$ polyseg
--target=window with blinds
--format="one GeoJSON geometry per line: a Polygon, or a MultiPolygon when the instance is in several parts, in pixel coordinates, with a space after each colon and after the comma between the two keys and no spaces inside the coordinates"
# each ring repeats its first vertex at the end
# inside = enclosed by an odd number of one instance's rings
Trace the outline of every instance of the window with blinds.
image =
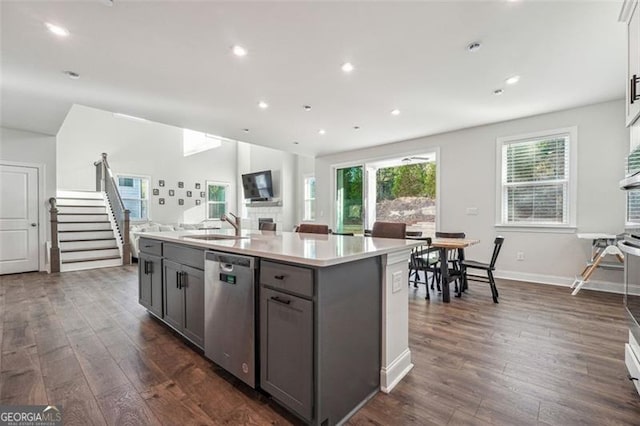
{"type": "Polygon", "coordinates": [[[570,225],[569,208],[570,186],[570,133],[564,133],[526,139],[504,141],[501,150],[502,163],[501,171],[502,225],[570,225]]]}

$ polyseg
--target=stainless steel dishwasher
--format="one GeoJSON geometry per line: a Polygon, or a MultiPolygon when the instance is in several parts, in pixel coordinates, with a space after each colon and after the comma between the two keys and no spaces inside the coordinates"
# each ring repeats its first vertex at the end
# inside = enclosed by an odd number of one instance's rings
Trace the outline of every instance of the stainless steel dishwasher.
{"type": "Polygon", "coordinates": [[[256,379],[255,340],[255,280],[256,260],[252,257],[209,251],[205,255],[205,356],[255,389],[256,379]]]}

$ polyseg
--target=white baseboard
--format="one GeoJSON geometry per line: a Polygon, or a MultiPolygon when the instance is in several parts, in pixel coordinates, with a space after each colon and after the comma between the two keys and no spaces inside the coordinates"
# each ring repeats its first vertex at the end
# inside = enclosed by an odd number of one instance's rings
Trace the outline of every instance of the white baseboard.
{"type": "MultiPolygon", "coordinates": [[[[548,275],[518,272],[512,271],[495,271],[495,278],[529,282],[543,284],[570,287],[574,281],[575,278],[548,275]]],[[[619,283],[607,281],[590,280],[581,288],[584,290],[592,290],[613,293],[624,294],[624,283],[619,283]]]]}
{"type": "Polygon", "coordinates": [[[409,348],[408,348],[400,354],[388,367],[382,367],[380,374],[380,390],[383,392],[388,394],[408,373],[412,369],[414,365],[411,361],[411,353],[409,348]]]}

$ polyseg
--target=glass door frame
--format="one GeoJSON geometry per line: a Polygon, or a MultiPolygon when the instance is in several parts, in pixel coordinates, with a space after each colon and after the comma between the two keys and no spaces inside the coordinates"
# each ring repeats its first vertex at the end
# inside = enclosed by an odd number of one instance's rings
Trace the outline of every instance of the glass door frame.
{"type": "Polygon", "coordinates": [[[362,168],[363,173],[362,192],[361,196],[362,200],[362,209],[361,213],[363,233],[366,226],[366,205],[367,201],[366,199],[367,189],[366,166],[365,162],[355,162],[353,163],[348,163],[332,165],[332,174],[331,178],[332,186],[332,209],[331,217],[332,229],[336,232],[340,232],[340,228],[338,225],[338,216],[337,212],[338,206],[338,187],[337,189],[338,179],[337,174],[339,170],[359,167],[362,168]]]}

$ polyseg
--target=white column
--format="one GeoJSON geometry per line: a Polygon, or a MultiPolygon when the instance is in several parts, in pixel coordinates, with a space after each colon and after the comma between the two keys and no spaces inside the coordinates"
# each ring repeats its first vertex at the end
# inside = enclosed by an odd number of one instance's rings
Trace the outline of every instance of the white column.
{"type": "Polygon", "coordinates": [[[382,352],[380,379],[380,387],[382,392],[389,393],[413,367],[409,346],[408,289],[408,262],[410,255],[410,250],[404,250],[383,256],[383,284],[382,307],[382,352]]]}

